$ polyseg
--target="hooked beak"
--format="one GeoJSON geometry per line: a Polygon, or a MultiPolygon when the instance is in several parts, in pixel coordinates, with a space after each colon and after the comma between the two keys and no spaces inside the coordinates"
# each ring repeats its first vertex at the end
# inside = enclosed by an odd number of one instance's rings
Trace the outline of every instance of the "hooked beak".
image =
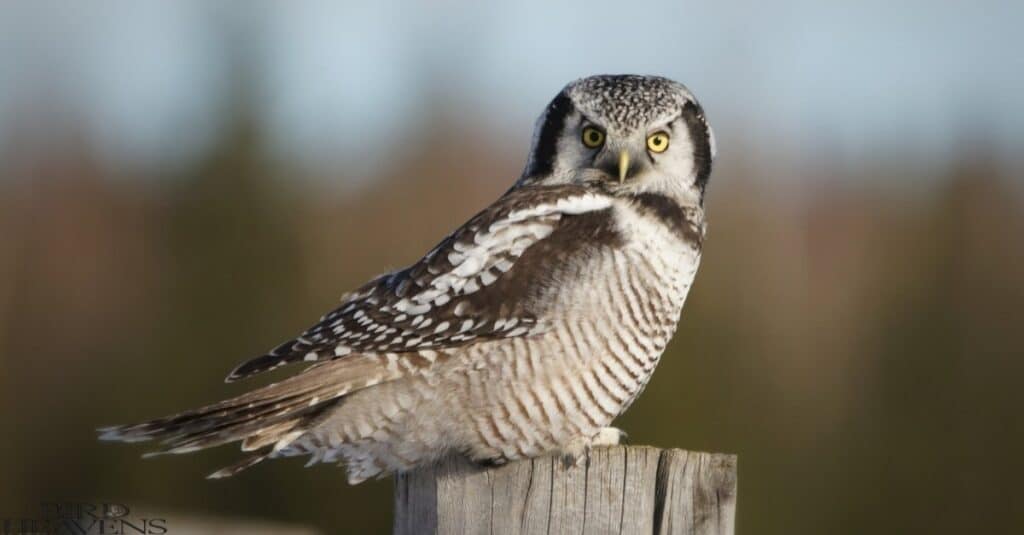
{"type": "Polygon", "coordinates": [[[626,177],[629,170],[630,159],[628,151],[624,149],[620,151],[618,162],[618,171],[619,181],[621,185],[626,177]]]}

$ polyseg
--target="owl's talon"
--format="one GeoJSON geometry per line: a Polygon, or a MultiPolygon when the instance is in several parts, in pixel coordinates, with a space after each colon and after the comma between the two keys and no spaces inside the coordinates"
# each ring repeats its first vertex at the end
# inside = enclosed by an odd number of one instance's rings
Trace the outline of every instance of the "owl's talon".
{"type": "Polygon", "coordinates": [[[605,427],[598,430],[590,439],[590,446],[614,446],[624,444],[628,438],[628,434],[620,429],[612,427],[605,427]]]}
{"type": "Polygon", "coordinates": [[[508,460],[505,456],[499,456],[498,457],[484,458],[475,460],[475,463],[482,467],[488,468],[492,468],[501,466],[507,464],[508,460]]]}

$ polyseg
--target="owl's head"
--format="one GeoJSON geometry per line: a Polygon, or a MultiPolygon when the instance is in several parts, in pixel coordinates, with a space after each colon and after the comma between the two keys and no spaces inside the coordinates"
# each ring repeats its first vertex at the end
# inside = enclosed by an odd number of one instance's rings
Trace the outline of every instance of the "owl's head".
{"type": "Polygon", "coordinates": [[[715,151],[714,135],[696,98],[681,84],[662,77],[631,75],[597,75],[571,82],[555,97],[538,120],[527,166],[517,185],[578,183],[597,187],[613,193],[661,193],[686,202],[702,203],[715,151]]]}

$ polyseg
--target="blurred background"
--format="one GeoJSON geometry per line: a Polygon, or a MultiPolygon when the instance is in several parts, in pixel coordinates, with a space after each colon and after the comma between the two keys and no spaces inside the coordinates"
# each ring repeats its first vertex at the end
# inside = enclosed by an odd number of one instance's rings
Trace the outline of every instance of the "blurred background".
{"type": "Polygon", "coordinates": [[[336,304],[341,293],[377,273],[410,263],[507,188],[522,170],[535,117],[566,81],[592,73],[657,73],[685,82],[701,100],[718,136],[719,154],[708,195],[709,233],[702,266],[677,333],[647,391],[620,422],[635,443],[737,453],[740,460],[738,523],[740,533],[963,533],[1024,528],[1024,206],[1023,2],[839,1],[620,2],[222,2],[113,0],[88,2],[0,1],[0,486],[0,518],[33,516],[40,501],[113,501],[156,511],[277,522],[327,532],[379,532],[390,527],[391,481],[348,487],[339,468],[303,468],[300,459],[269,462],[228,481],[207,482],[204,475],[238,457],[235,448],[141,462],[141,447],[97,443],[93,428],[162,415],[238,393],[252,383],[224,385],[221,378],[236,364],[296,334],[336,304]]]}

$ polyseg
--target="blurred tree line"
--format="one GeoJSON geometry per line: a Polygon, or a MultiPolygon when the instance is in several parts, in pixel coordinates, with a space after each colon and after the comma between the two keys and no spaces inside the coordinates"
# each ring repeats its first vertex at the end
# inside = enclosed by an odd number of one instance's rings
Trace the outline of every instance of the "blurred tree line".
{"type": "MultiPolygon", "coordinates": [[[[197,162],[143,176],[102,160],[72,123],[60,139],[12,139],[0,163],[0,425],[0,517],[24,516],[45,500],[111,500],[158,510],[254,517],[314,526],[328,532],[383,531],[390,525],[390,483],[384,480],[349,488],[340,470],[322,467],[301,471],[301,459],[270,462],[229,481],[207,482],[202,477],[238,456],[234,449],[140,462],[142,448],[96,443],[94,427],[149,418],[233,395],[254,383],[223,385],[221,379],[233,365],[297,333],[334,305],[339,294],[376,273],[412,262],[449,231],[506,189],[518,174],[522,156],[475,134],[478,127],[433,117],[419,146],[361,187],[344,187],[344,168],[325,178],[272,158],[244,90],[230,100],[217,143],[197,162]]],[[[635,442],[740,454],[739,529],[759,533],[959,533],[1024,526],[1024,493],[1016,477],[1021,471],[1024,352],[1024,207],[1019,168],[994,162],[983,146],[970,146],[938,177],[911,188],[898,186],[919,171],[910,161],[861,169],[842,164],[806,166],[800,179],[780,186],[763,179],[764,162],[738,160],[738,149],[718,163],[709,195],[710,230],[703,265],[677,333],[648,389],[621,422],[635,442]]]]}

